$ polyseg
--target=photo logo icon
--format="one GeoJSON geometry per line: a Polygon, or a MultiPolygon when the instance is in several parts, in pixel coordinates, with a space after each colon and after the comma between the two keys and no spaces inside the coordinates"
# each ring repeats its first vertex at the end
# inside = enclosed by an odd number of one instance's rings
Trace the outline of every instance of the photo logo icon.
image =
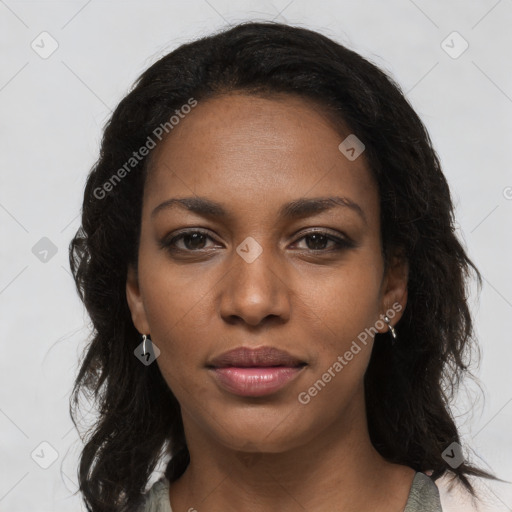
{"type": "Polygon", "coordinates": [[[47,59],[58,49],[59,45],[57,41],[47,32],[43,30],[31,43],[31,48],[43,59],[47,59]]]}
{"type": "Polygon", "coordinates": [[[148,366],[154,362],[158,358],[161,353],[159,349],[150,339],[146,339],[145,343],[141,342],[134,351],[134,355],[146,366],[148,366]]]}
{"type": "Polygon", "coordinates": [[[55,256],[58,250],[57,246],[47,237],[42,237],[32,248],[32,252],[42,263],[46,263],[55,256]]]}
{"type": "Polygon", "coordinates": [[[57,460],[59,455],[52,445],[46,441],[42,441],[31,453],[31,458],[43,469],[47,469],[57,460]]]}
{"type": "Polygon", "coordinates": [[[350,134],[339,144],[338,148],[340,151],[348,160],[353,161],[357,159],[361,155],[365,149],[364,143],[354,134],[350,134]]]}
{"type": "Polygon", "coordinates": [[[464,459],[462,451],[462,448],[460,444],[456,442],[452,442],[442,453],[442,458],[453,468],[457,468],[463,463],[464,459]]]}
{"type": "Polygon", "coordinates": [[[236,252],[248,263],[252,263],[263,251],[261,246],[253,237],[248,237],[237,247],[236,252]]]}
{"type": "Polygon", "coordinates": [[[441,48],[453,59],[457,59],[466,51],[469,46],[468,42],[464,39],[462,35],[456,31],[452,31],[441,43],[441,48]]]}

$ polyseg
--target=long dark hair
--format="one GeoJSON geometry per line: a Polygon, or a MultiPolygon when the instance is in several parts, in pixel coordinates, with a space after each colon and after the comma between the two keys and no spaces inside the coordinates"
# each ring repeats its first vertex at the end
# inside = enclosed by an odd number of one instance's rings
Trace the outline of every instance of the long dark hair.
{"type": "Polygon", "coordinates": [[[469,279],[473,272],[481,289],[481,277],[455,234],[452,198],[438,158],[424,125],[392,78],[356,53],[314,31],[271,22],[257,23],[248,22],[181,46],[148,68],[115,110],[104,131],[100,156],[87,178],[82,211],[82,224],[69,246],[70,266],[81,298],[93,322],[93,332],[70,398],[70,412],[74,423],[81,393],[93,399],[99,414],[81,454],[79,468],[80,488],[89,511],[136,510],[152,473],[162,457],[170,457],[164,475],[173,482],[186,470],[189,460],[179,404],[155,364],[144,366],[133,354],[141,339],[132,322],[125,292],[128,265],[137,265],[143,191],[150,157],[129,160],[150,140],[158,144],[162,125],[172,137],[170,117],[184,105],[231,91],[268,95],[284,92],[319,102],[332,117],[347,125],[365,145],[365,152],[380,194],[382,248],[386,263],[392,248],[401,248],[409,263],[408,302],[397,329],[398,341],[393,347],[378,334],[364,379],[369,432],[373,445],[385,459],[422,471],[432,470],[434,480],[449,470],[473,496],[477,495],[467,476],[495,477],[465,461],[453,468],[442,455],[451,442],[461,443],[449,406],[463,375],[474,377],[468,369],[475,341],[467,297],[469,279]]]}

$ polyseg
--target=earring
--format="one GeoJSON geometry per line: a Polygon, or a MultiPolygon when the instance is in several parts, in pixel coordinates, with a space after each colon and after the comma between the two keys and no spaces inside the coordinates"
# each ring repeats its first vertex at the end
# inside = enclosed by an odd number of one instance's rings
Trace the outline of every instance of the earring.
{"type": "Polygon", "coordinates": [[[147,352],[146,351],[146,340],[147,340],[151,341],[146,334],[142,334],[143,346],[143,354],[144,356],[147,352]]]}
{"type": "Polygon", "coordinates": [[[388,324],[389,329],[389,333],[390,331],[393,339],[392,340],[393,345],[397,337],[396,331],[392,325],[391,326],[390,320],[386,314],[384,317],[384,321],[388,324]]]}

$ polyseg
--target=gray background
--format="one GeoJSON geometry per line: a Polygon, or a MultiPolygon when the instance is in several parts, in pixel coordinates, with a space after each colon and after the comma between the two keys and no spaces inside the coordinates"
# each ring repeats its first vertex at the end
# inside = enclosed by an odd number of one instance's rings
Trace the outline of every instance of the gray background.
{"type": "MultiPolygon", "coordinates": [[[[452,407],[463,437],[463,449],[476,463],[497,473],[501,478],[512,480],[512,386],[511,371],[512,289],[511,262],[512,202],[511,144],[512,122],[512,1],[329,1],[309,2],[305,0],[247,1],[210,0],[176,1],[26,1],[0,0],[0,88],[1,160],[0,215],[1,236],[0,305],[1,320],[0,453],[0,511],[84,511],[77,489],[76,463],[81,443],[68,414],[68,398],[88,332],[88,319],[79,301],[69,271],[67,247],[77,228],[85,178],[97,155],[102,128],[111,112],[140,73],[163,54],[189,40],[245,19],[276,20],[315,29],[355,50],[393,75],[426,125],[442,163],[456,202],[459,233],[485,280],[479,303],[472,292],[472,307],[483,356],[480,367],[473,369],[483,383],[485,403],[477,387],[468,382],[452,407]],[[53,44],[59,47],[49,56],[53,44]]],[[[512,511],[512,485],[483,481],[476,485],[487,493],[487,511],[512,511]]],[[[445,511],[470,510],[456,491],[449,493],[444,480],[438,481],[445,511]]]]}

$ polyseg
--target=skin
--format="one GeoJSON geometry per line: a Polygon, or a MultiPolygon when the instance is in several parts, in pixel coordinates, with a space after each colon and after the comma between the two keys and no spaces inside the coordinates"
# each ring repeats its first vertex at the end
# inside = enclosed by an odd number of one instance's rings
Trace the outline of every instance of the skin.
{"type": "MultiPolygon", "coordinates": [[[[233,93],[200,102],[154,151],[152,168],[144,190],[138,272],[130,267],[125,290],[133,321],[140,333],[149,334],[161,353],[156,362],[180,404],[191,461],[184,474],[169,487],[173,512],[194,510],[211,512],[248,510],[252,512],[295,511],[321,512],[326,510],[395,512],[404,509],[415,472],[407,466],[389,463],[372,447],[367,428],[363,381],[373,345],[372,337],[340,372],[306,405],[298,402],[298,394],[309,389],[350,347],[359,334],[376,323],[394,303],[403,306],[390,323],[397,325],[407,301],[407,263],[395,257],[385,273],[381,249],[378,190],[363,154],[351,162],[337,148],[350,131],[340,134],[314,102],[290,95],[277,95],[266,98],[233,93]],[[241,345],[251,347],[276,346],[308,363],[302,372],[277,393],[263,397],[239,397],[220,388],[205,366],[215,356],[241,345]],[[277,217],[280,206],[294,199],[333,196],[348,197],[362,208],[364,219],[352,209],[339,206],[323,212],[286,220],[277,217]],[[221,203],[230,214],[225,218],[203,216],[176,206],[151,214],[156,207],[169,198],[202,196],[221,203]],[[197,241],[182,239],[174,244],[181,249],[179,253],[159,246],[159,241],[185,228],[201,228],[209,233],[197,241]],[[340,238],[349,237],[357,245],[334,251],[335,243],[323,238],[316,242],[306,235],[319,228],[340,238]],[[250,235],[262,247],[262,253],[249,264],[235,250],[250,235]]],[[[388,332],[388,326],[381,324],[379,332],[388,332]]]]}

